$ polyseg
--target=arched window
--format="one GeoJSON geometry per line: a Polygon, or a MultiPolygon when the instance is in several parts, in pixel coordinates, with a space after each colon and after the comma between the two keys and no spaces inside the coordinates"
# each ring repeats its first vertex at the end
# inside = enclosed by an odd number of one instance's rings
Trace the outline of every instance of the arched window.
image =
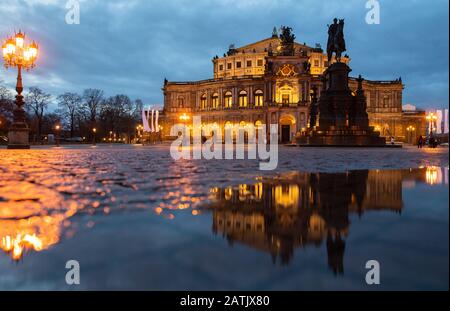
{"type": "Polygon", "coordinates": [[[231,108],[233,104],[232,95],[233,94],[229,91],[227,91],[224,95],[224,104],[225,108],[231,108]]]}
{"type": "Polygon", "coordinates": [[[239,102],[239,107],[247,107],[247,92],[245,91],[240,91],[238,96],[239,102]]]}
{"type": "Polygon", "coordinates": [[[213,109],[217,109],[219,106],[219,97],[218,93],[214,93],[212,96],[212,107],[213,109]]]}
{"type": "Polygon", "coordinates": [[[263,91],[261,90],[256,90],[254,96],[255,94],[255,106],[258,107],[262,107],[263,105],[263,91]]]}
{"type": "Polygon", "coordinates": [[[202,109],[206,109],[207,107],[207,98],[206,94],[203,94],[200,99],[200,108],[202,109]]]}

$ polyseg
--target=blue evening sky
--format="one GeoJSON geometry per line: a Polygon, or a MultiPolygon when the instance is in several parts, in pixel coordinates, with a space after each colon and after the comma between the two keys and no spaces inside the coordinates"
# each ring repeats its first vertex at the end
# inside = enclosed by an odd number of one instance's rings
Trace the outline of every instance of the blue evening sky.
{"type": "MultiPolygon", "coordinates": [[[[352,75],[362,74],[365,78],[374,80],[395,79],[401,76],[406,86],[403,103],[410,103],[422,108],[435,108],[448,107],[449,97],[449,29],[449,0],[413,0],[407,1],[379,0],[381,11],[381,22],[378,26],[365,24],[366,0],[194,0],[88,0],[80,1],[80,25],[65,24],[67,0],[1,0],[0,5],[0,35],[2,39],[20,28],[40,44],[40,55],[36,68],[24,76],[25,86],[37,86],[55,95],[68,91],[80,92],[85,88],[102,88],[108,96],[120,93],[129,95],[132,99],[141,98],[146,105],[162,103],[161,87],[165,77],[171,81],[188,81],[212,78],[212,56],[224,54],[231,42],[239,46],[269,37],[274,26],[287,25],[293,28],[298,42],[313,46],[317,42],[325,46],[327,35],[326,25],[335,17],[346,18],[347,53],[351,56],[352,75]]],[[[15,82],[15,71],[0,68],[0,79],[12,88],[15,82]]]]}

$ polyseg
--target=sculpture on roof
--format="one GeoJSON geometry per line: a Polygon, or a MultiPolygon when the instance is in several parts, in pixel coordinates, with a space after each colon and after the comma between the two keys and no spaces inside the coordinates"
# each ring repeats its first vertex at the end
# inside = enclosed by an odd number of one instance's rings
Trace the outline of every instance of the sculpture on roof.
{"type": "Polygon", "coordinates": [[[272,36],[272,38],[278,38],[278,32],[275,26],[273,29],[272,36]]]}
{"type": "Polygon", "coordinates": [[[290,56],[294,55],[294,41],[296,37],[295,36],[292,31],[292,28],[290,27],[285,26],[281,26],[280,30],[281,34],[279,35],[280,41],[281,50],[281,54],[285,56],[290,56]]]}

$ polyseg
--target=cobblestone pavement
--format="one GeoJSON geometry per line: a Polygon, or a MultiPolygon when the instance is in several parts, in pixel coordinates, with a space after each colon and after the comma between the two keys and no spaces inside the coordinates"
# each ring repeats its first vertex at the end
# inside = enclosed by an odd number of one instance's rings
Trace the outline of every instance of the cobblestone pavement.
{"type": "MultiPolygon", "coordinates": [[[[409,147],[401,149],[379,148],[314,148],[280,147],[278,166],[275,171],[260,171],[258,160],[183,160],[175,161],[170,157],[169,145],[139,146],[115,145],[100,145],[99,147],[83,146],[71,146],[60,148],[38,148],[27,151],[13,151],[0,149],[0,202],[7,204],[9,200],[21,200],[28,206],[29,200],[34,201],[36,208],[42,203],[48,209],[61,205],[60,201],[73,204],[77,210],[80,206],[104,206],[108,209],[115,208],[144,208],[160,203],[162,209],[175,208],[180,204],[192,208],[201,203],[211,187],[222,187],[242,182],[253,182],[256,177],[275,175],[285,171],[338,172],[348,170],[414,168],[433,165],[443,167],[448,166],[448,148],[428,149],[420,149],[409,147]],[[33,198],[38,194],[41,199],[33,198]]],[[[28,212],[26,207],[23,213],[34,213],[33,208],[28,212]]]]}

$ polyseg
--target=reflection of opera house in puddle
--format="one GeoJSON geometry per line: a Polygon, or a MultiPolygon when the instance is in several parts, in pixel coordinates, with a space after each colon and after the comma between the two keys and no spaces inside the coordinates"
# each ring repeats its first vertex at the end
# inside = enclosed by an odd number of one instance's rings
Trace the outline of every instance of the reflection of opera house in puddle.
{"type": "MultiPolygon", "coordinates": [[[[226,235],[230,242],[237,241],[271,253],[275,261],[278,255],[283,263],[287,263],[292,259],[294,248],[311,244],[319,245],[326,240],[330,266],[337,272],[343,271],[343,255],[345,247],[345,239],[349,231],[349,214],[354,213],[362,214],[368,210],[388,210],[399,213],[402,209],[402,188],[414,187],[416,182],[425,182],[430,185],[448,183],[448,168],[427,167],[429,168],[400,171],[355,171],[341,174],[311,173],[294,173],[275,179],[260,182],[254,185],[242,185],[237,188],[213,189],[213,195],[217,200],[212,207],[214,220],[213,225],[214,231],[226,235]]],[[[28,182],[4,181],[0,188],[0,249],[15,260],[20,260],[27,251],[44,251],[60,243],[63,235],[70,236],[75,232],[72,226],[72,217],[84,210],[84,203],[69,201],[59,192],[28,182]]]]}
{"type": "Polygon", "coordinates": [[[342,173],[291,173],[275,179],[263,180],[253,185],[241,185],[237,188],[211,189],[213,201],[211,207],[213,211],[213,231],[225,236],[230,244],[238,242],[266,252],[270,253],[275,263],[279,256],[282,263],[287,264],[291,261],[295,248],[310,245],[320,246],[322,242],[326,242],[329,266],[336,273],[343,273],[343,259],[345,248],[345,239],[348,235],[350,226],[349,215],[354,214],[361,216],[367,211],[384,210],[400,214],[403,208],[402,187],[414,187],[415,182],[425,182],[429,184],[448,183],[448,169],[430,167],[422,169],[402,170],[365,170],[342,173]]]}

